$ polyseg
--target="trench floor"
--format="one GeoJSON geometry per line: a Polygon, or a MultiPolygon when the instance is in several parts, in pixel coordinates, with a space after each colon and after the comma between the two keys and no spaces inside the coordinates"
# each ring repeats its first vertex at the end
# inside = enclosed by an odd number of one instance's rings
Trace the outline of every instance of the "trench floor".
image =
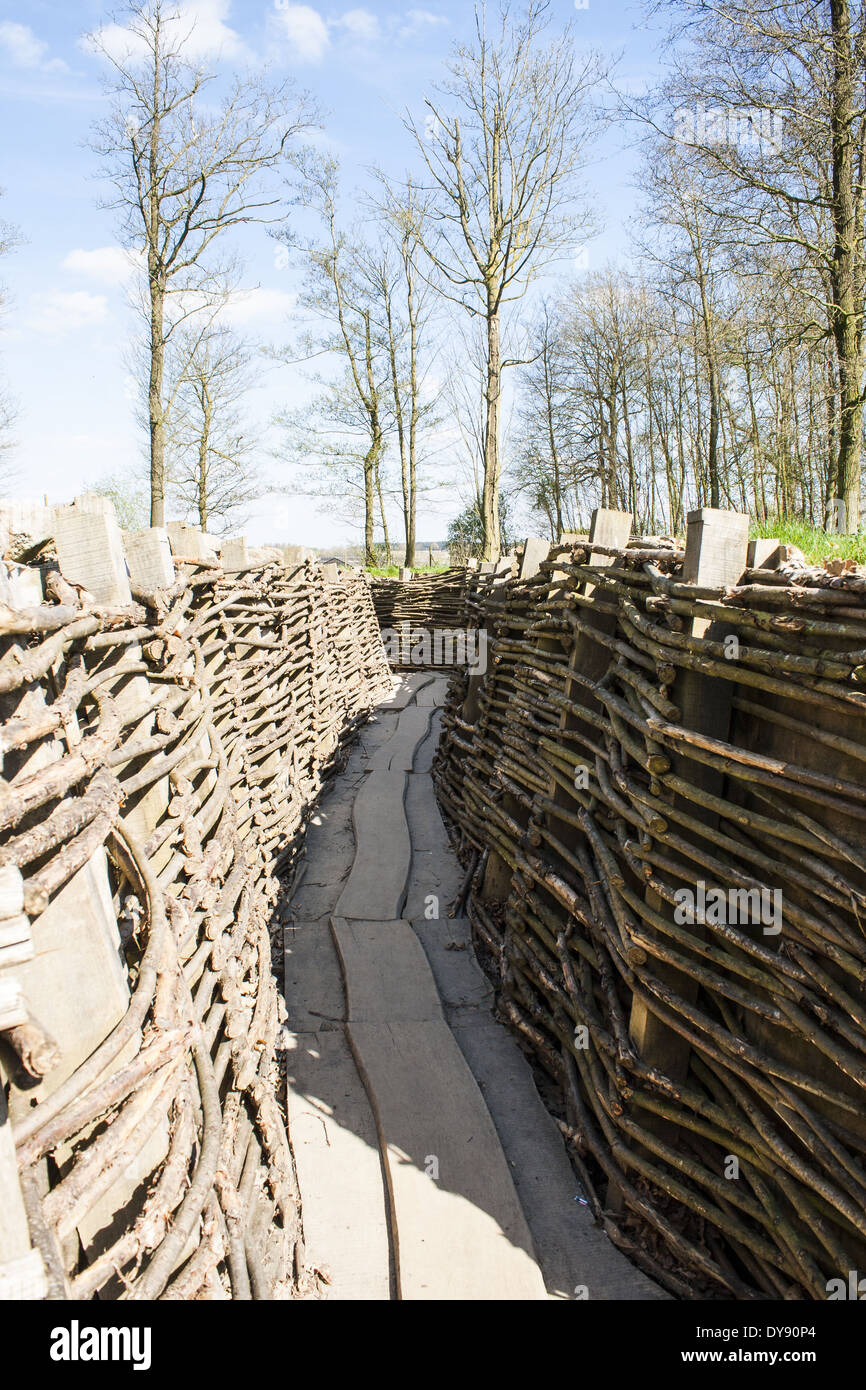
{"type": "Polygon", "coordinates": [[[463,878],[436,804],[430,772],[438,736],[447,678],[429,671],[395,678],[393,692],[377,710],[309,826],[304,870],[296,884],[285,934],[285,989],[288,1012],[288,1115],[300,1189],[307,1266],[315,1271],[317,1296],[337,1300],[433,1300],[654,1299],[667,1297],[610,1243],[585,1206],[558,1127],[539,1097],[531,1067],[511,1033],[494,1019],[491,988],[474,955],[468,920],[447,916],[463,878]]]}

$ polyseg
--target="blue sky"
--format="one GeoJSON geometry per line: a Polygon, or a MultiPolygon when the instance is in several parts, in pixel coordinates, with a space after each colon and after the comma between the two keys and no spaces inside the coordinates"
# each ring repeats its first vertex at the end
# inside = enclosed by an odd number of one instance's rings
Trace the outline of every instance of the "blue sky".
{"type": "MultiPolygon", "coordinates": [[[[129,267],[119,247],[116,215],[98,204],[108,193],[87,143],[91,127],[104,111],[104,62],[88,52],[82,36],[111,21],[112,8],[92,0],[0,0],[0,122],[5,136],[0,157],[0,217],[16,226],[23,241],[0,269],[10,299],[0,341],[3,374],[20,408],[16,453],[17,477],[8,492],[65,502],[104,475],[142,467],[143,445],[128,350],[133,321],[129,303],[129,267]]],[[[399,119],[404,108],[423,114],[424,91],[439,78],[451,44],[469,31],[471,0],[367,0],[367,4],[294,4],[276,0],[177,0],[195,25],[195,43],[219,71],[268,64],[275,77],[291,76],[314,95],[324,114],[325,138],[340,156],[347,191],[362,188],[371,162],[399,173],[412,162],[412,147],[399,119]]],[[[292,470],[267,456],[276,439],[270,423],[277,408],[298,403],[309,389],[299,367],[264,367],[249,404],[250,422],[262,442],[269,477],[287,493],[260,503],[246,530],[253,541],[284,540],[328,547],[356,539],[352,526],[311,498],[292,496],[292,470]]],[[[258,342],[290,342],[297,271],[286,264],[264,228],[253,226],[235,243],[245,263],[244,288],[229,309],[236,328],[258,342]]],[[[579,10],[571,0],[551,0],[555,23],[574,21],[579,42],[619,58],[617,81],[639,89],[656,73],[656,35],[643,28],[640,8],[623,0],[594,0],[579,10]]],[[[626,224],[634,209],[633,158],[620,133],[607,135],[586,178],[603,230],[588,248],[588,265],[593,268],[627,256],[626,224]]],[[[453,483],[421,508],[418,530],[423,538],[441,537],[462,503],[456,472],[453,483]]]]}

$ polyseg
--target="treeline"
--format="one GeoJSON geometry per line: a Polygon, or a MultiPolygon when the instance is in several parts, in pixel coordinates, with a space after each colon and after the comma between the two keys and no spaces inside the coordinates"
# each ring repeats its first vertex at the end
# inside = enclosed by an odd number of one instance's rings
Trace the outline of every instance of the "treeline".
{"type": "Polygon", "coordinates": [[[757,519],[796,517],[833,530],[842,519],[837,505],[838,391],[833,346],[826,340],[803,345],[797,301],[777,303],[762,316],[761,300],[732,277],[725,315],[717,298],[708,334],[699,301],[675,291],[670,282],[608,269],[586,277],[544,307],[532,332],[533,361],[522,370],[508,481],[514,499],[530,509],[553,540],[564,531],[585,529],[594,506],[629,510],[644,534],[681,533],[687,511],[700,506],[728,507],[750,513],[757,519]]]}
{"type": "Polygon", "coordinates": [[[522,371],[519,418],[513,454],[516,490],[555,531],[583,521],[594,504],[628,507],[645,530],[679,530],[690,506],[735,506],[757,516],[799,517],[834,530],[854,532],[859,526],[863,437],[864,209],[866,50],[866,6],[841,2],[764,4],[761,0],[730,0],[723,6],[671,0],[653,11],[671,13],[672,43],[665,80],[639,103],[622,101],[619,116],[643,143],[639,224],[634,240],[635,274],[607,271],[590,276],[553,299],[536,323],[531,361],[522,371]]]}
{"type": "Polygon", "coordinates": [[[619,94],[607,61],[580,41],[579,16],[563,29],[550,0],[477,0],[468,29],[416,111],[402,117],[410,165],[401,177],[375,170],[362,197],[349,191],[337,164],[312,137],[323,118],[290,83],[215,73],[196,58],[195,16],[180,20],[168,0],[132,0],[122,18],[130,43],[118,50],[116,25],[93,38],[111,73],[111,109],[92,142],[115,189],[124,241],[141,266],[141,413],[147,439],[150,524],[163,524],[168,497],[207,527],[231,525],[264,487],[244,405],[260,348],[235,336],[224,312],[242,278],[236,237],[253,222],[275,236],[277,264],[296,267],[302,288],[285,347],[274,355],[313,387],[304,409],[282,411],[279,492],[315,494],[360,527],[367,561],[415,563],[418,506],[428,489],[464,486],[453,540],[496,559],[509,513],[529,509],[552,534],[585,525],[593,505],[626,507],[644,531],[677,531],[694,505],[728,506],[855,531],[859,530],[864,389],[866,120],[866,0],[725,0],[657,0],[647,12],[671,20],[663,80],[637,100],[619,94]],[[583,174],[613,124],[642,149],[630,265],[557,280],[583,247],[601,265],[603,243],[583,174]]]}

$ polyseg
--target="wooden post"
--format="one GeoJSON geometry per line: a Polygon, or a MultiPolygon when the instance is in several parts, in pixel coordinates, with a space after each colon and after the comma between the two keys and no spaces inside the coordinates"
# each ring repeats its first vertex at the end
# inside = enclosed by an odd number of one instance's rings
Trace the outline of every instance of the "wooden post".
{"type": "Polygon", "coordinates": [[[539,573],[540,566],[548,557],[551,543],[538,537],[528,537],[524,544],[519,576],[523,580],[533,578],[539,573]]]}
{"type": "MultiPolygon", "coordinates": [[[[596,682],[604,675],[611,661],[610,649],[582,631],[573,642],[568,669],[596,682]]],[[[631,514],[610,509],[596,509],[592,515],[589,543],[620,549],[627,546],[633,523],[631,514]]],[[[582,588],[583,597],[593,600],[593,608],[580,608],[581,619],[589,628],[610,636],[616,631],[617,618],[616,607],[604,598],[590,582],[585,582],[582,588]]],[[[575,712],[563,709],[560,719],[560,730],[584,728],[592,732],[579,718],[579,707],[585,704],[597,708],[598,704],[577,681],[568,678],[564,692],[575,712]]],[[[549,797],[559,805],[571,807],[571,800],[557,782],[551,781],[549,797]]],[[[557,834],[567,845],[576,841],[579,832],[562,822],[558,822],[557,834]]],[[[595,553],[590,555],[588,563],[592,568],[604,569],[613,563],[613,557],[595,553]]]]}
{"type": "Polygon", "coordinates": [[[98,604],[124,606],[131,602],[129,580],[121,533],[115,517],[113,505],[108,499],[83,497],[68,506],[56,507],[53,512],[52,526],[61,572],[68,582],[82,585],[93,597],[98,604]]]}
{"type": "Polygon", "coordinates": [[[218,559],[221,546],[220,539],[195,527],[191,527],[179,522],[169,522],[166,528],[169,534],[173,554],[181,559],[192,560],[214,561],[218,559]]]}
{"type": "Polygon", "coordinates": [[[149,528],[140,531],[124,533],[123,541],[130,580],[137,590],[152,591],[172,585],[176,577],[168,531],[162,528],[149,528]]]}
{"type": "Polygon", "coordinates": [[[0,1083],[0,1300],[42,1300],[47,1294],[47,1284],[42,1257],[36,1249],[32,1249],[26,1212],[20,1187],[14,1142],[3,1085],[0,1083]]]}
{"type": "Polygon", "coordinates": [[[250,566],[247,538],[243,536],[223,540],[220,550],[220,562],[225,572],[238,572],[247,570],[250,566]]]}
{"type": "MultiPolygon", "coordinates": [[[[738,583],[746,565],[749,519],[746,515],[706,508],[689,514],[683,581],[711,588],[738,583]]],[[[729,681],[680,668],[671,698],[681,711],[682,727],[726,741],[730,733],[733,687],[729,681]]],[[[688,1070],[690,1047],[681,1036],[658,1019],[640,999],[633,1000],[629,1032],[642,1059],[675,1080],[683,1080],[688,1070]]],[[[680,754],[672,754],[672,767],[677,776],[716,796],[721,794],[724,774],[680,754]]],[[[654,972],[691,1003],[697,997],[698,982],[662,962],[654,962],[654,972]]],[[[734,628],[702,619],[691,619],[691,635],[703,638],[711,626],[711,638],[720,642],[734,628]]],[[[718,819],[717,813],[691,802],[682,803],[692,817],[707,824],[709,848],[718,819]]],[[[651,888],[647,890],[645,902],[657,913],[667,916],[672,910],[651,888]]],[[[647,1112],[642,1121],[655,1132],[671,1132],[671,1125],[647,1112]]]]}
{"type": "MultiPolygon", "coordinates": [[[[603,676],[611,660],[610,648],[593,639],[589,632],[580,632],[573,640],[568,670],[596,682],[603,676]]],[[[593,512],[588,540],[592,543],[612,548],[624,548],[628,544],[633,522],[631,514],[610,509],[597,509],[593,512]]],[[[581,620],[590,628],[607,635],[615,633],[617,618],[616,607],[587,580],[581,587],[582,596],[593,600],[593,608],[580,607],[581,620]]],[[[559,730],[582,729],[592,738],[594,732],[579,716],[580,706],[598,707],[598,702],[576,681],[568,677],[564,692],[572,707],[560,713],[559,730]]],[[[580,833],[571,824],[557,819],[554,812],[544,815],[547,823],[555,822],[555,834],[565,845],[571,847],[581,838],[580,833]]],[[[548,793],[550,800],[568,810],[573,810],[573,800],[557,781],[551,777],[548,793]]],[[[603,569],[613,564],[613,557],[594,553],[587,562],[593,568],[603,569]]],[[[565,532],[562,544],[578,544],[587,537],[565,532]]],[[[557,572],[551,577],[556,580],[557,572]]]]}
{"type": "MultiPolygon", "coordinates": [[[[588,543],[614,548],[626,548],[631,534],[633,519],[630,514],[610,509],[597,509],[593,512],[588,543]]],[[[569,668],[596,682],[604,674],[610,662],[610,649],[582,632],[573,645],[569,668]]],[[[616,627],[616,608],[599,596],[595,599],[593,609],[581,609],[582,618],[588,626],[606,635],[612,634],[616,627]]],[[[576,683],[568,680],[565,695],[577,705],[585,702],[586,697],[576,683]]],[[[591,568],[605,568],[613,564],[613,557],[594,553],[587,562],[591,568]]],[[[593,598],[597,587],[586,581],[582,591],[585,598],[593,598]]],[[[564,712],[560,722],[560,728],[574,727],[573,717],[564,712]]]]}

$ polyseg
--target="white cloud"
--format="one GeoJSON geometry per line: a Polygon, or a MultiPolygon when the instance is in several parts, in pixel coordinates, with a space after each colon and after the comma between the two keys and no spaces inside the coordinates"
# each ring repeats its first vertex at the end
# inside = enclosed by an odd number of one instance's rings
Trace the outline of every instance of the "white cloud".
{"type": "Polygon", "coordinates": [[[107,246],[90,250],[76,249],[69,252],[62,262],[63,269],[99,283],[112,286],[125,284],[133,274],[136,266],[136,257],[119,246],[107,246]]]}
{"type": "Polygon", "coordinates": [[[281,324],[296,306],[297,296],[289,292],[276,289],[257,288],[236,291],[232,294],[224,312],[226,318],[236,328],[246,328],[253,324],[261,325],[262,323],[281,324]]]}
{"type": "Polygon", "coordinates": [[[406,13],[406,21],[400,31],[402,36],[407,37],[429,28],[449,24],[446,16],[438,15],[428,10],[412,8],[406,13]]]}
{"type": "MultiPolygon", "coordinates": [[[[243,42],[238,33],[226,23],[232,0],[180,0],[175,15],[170,16],[167,26],[175,40],[183,38],[185,55],[193,59],[219,56],[241,58],[248,56],[243,42]]],[[[113,23],[102,26],[91,35],[84,35],[80,43],[87,51],[102,50],[116,61],[143,57],[146,52],[145,42],[123,25],[113,23]]]]}
{"type": "Polygon", "coordinates": [[[45,336],[59,337],[103,323],[109,315],[106,296],[92,294],[86,291],[61,292],[47,291],[31,295],[21,326],[25,330],[45,336]]]}
{"type": "Polygon", "coordinates": [[[368,10],[357,8],[346,12],[336,23],[354,38],[366,42],[372,42],[379,38],[381,33],[378,18],[368,10]]]}
{"type": "Polygon", "coordinates": [[[377,43],[389,35],[403,40],[449,22],[445,17],[425,9],[411,8],[402,17],[390,16],[382,23],[375,13],[365,7],[353,7],[327,19],[314,6],[287,0],[274,0],[275,9],[272,26],[283,41],[287,40],[293,50],[288,56],[297,62],[314,64],[322,61],[332,44],[332,39],[340,38],[348,45],[377,43]]]}
{"type": "Polygon", "coordinates": [[[46,72],[67,70],[67,64],[60,59],[47,59],[48,45],[36,36],[29,26],[11,21],[2,21],[0,25],[0,48],[14,67],[31,70],[35,69],[46,72]]]}
{"type": "Polygon", "coordinates": [[[329,47],[330,39],[327,25],[318,12],[310,6],[304,4],[282,3],[278,0],[277,13],[278,25],[294,49],[294,56],[302,62],[317,63],[321,61],[329,47]]]}
{"type": "Polygon", "coordinates": [[[231,0],[186,0],[181,9],[182,23],[193,26],[189,41],[190,52],[197,57],[221,53],[226,56],[241,56],[244,51],[244,45],[238,33],[225,22],[231,7],[231,0]]]}

